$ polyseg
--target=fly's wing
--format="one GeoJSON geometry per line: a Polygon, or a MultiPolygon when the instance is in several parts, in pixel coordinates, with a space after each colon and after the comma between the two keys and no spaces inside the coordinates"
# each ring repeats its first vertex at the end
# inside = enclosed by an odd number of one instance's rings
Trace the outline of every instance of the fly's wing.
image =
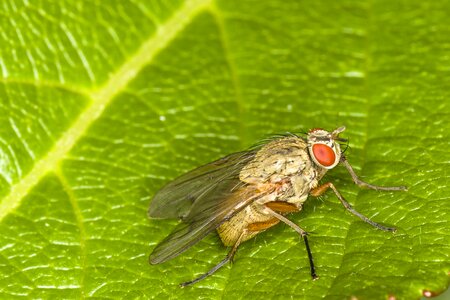
{"type": "Polygon", "coordinates": [[[156,247],[150,255],[150,263],[155,264],[162,263],[177,256],[201,240],[208,234],[249,204],[269,192],[267,191],[263,192],[258,190],[253,186],[243,186],[233,193],[228,192],[225,197],[219,194],[211,195],[203,201],[204,210],[199,209],[199,213],[189,214],[183,223],[179,224],[172,233],[159,244],[156,247]]]}
{"type": "Polygon", "coordinates": [[[232,154],[219,160],[196,169],[180,177],[166,186],[155,195],[149,210],[149,216],[162,218],[179,217],[184,221],[176,227],[174,231],[155,248],[150,256],[150,263],[155,264],[161,263],[177,256],[202,239],[208,234],[249,204],[268,192],[258,190],[252,186],[246,185],[239,180],[239,174],[242,168],[253,159],[256,151],[251,151],[232,154]]]}
{"type": "Polygon", "coordinates": [[[256,151],[250,151],[246,152],[240,152],[231,154],[225,157],[195,169],[177,178],[158,191],[154,196],[151,202],[148,212],[149,217],[154,218],[178,218],[183,219],[197,203],[208,197],[210,193],[214,190],[225,189],[225,184],[229,184],[229,179],[235,179],[239,180],[239,173],[244,166],[253,159],[256,151]]]}

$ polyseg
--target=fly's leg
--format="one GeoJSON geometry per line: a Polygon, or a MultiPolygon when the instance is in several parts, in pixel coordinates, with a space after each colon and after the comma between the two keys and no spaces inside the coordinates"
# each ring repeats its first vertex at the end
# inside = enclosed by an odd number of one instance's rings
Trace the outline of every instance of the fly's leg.
{"type": "Polygon", "coordinates": [[[275,225],[280,222],[276,217],[272,219],[264,222],[256,222],[248,225],[248,226],[240,235],[238,239],[233,246],[225,258],[212,268],[206,273],[190,281],[184,282],[180,284],[180,287],[184,287],[187,286],[192,285],[216,272],[219,269],[229,262],[233,262],[234,256],[244,236],[251,232],[260,232],[275,225]]]}
{"type": "Polygon", "coordinates": [[[296,206],[290,203],[279,201],[270,202],[265,204],[265,211],[280,221],[286,224],[296,231],[304,240],[308,256],[310,267],[311,276],[313,280],[320,278],[316,275],[314,263],[311,251],[309,245],[307,237],[308,233],[297,225],[282,215],[276,212],[275,210],[284,213],[295,212],[299,210],[296,206]]]}
{"type": "Polygon", "coordinates": [[[406,191],[408,187],[404,186],[394,186],[386,187],[373,185],[364,181],[360,179],[353,169],[352,167],[344,156],[342,155],[340,160],[346,168],[350,174],[353,180],[357,185],[362,187],[366,187],[370,189],[388,191],[395,191],[399,190],[406,191]]]}
{"type": "Polygon", "coordinates": [[[334,192],[345,208],[351,213],[358,217],[362,220],[381,230],[394,232],[397,230],[394,228],[390,227],[386,227],[371,220],[365,216],[355,210],[344,198],[336,188],[331,182],[328,182],[312,190],[310,193],[312,196],[317,197],[321,195],[327,190],[331,188],[334,192]]]}
{"type": "Polygon", "coordinates": [[[190,281],[184,282],[180,284],[180,287],[184,287],[195,284],[196,283],[209,276],[216,272],[217,270],[224,266],[227,262],[232,261],[235,254],[243,238],[247,232],[248,231],[244,230],[239,237],[225,258],[221,261],[215,266],[206,273],[190,281]]]}

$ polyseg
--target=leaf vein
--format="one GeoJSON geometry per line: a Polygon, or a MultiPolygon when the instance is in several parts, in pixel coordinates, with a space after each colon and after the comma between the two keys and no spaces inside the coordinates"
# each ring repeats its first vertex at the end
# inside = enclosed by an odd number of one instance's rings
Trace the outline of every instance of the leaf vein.
{"type": "Polygon", "coordinates": [[[146,41],[137,52],[118,69],[102,87],[88,94],[93,100],[61,137],[47,154],[35,163],[31,171],[17,183],[11,187],[10,192],[0,203],[0,221],[17,207],[21,201],[28,193],[47,173],[58,169],[59,165],[66,157],[75,144],[85,135],[89,128],[102,114],[105,109],[116,95],[125,89],[125,88],[144,67],[152,62],[156,55],[170,43],[192,20],[199,12],[203,10],[209,5],[211,0],[193,0],[185,2],[177,12],[158,28],[157,32],[146,41]]]}

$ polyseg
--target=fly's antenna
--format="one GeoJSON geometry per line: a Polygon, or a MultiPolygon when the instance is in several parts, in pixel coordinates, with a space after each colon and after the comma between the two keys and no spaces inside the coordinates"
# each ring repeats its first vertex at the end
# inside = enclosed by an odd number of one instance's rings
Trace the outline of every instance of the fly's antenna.
{"type": "Polygon", "coordinates": [[[334,130],[331,134],[332,138],[336,140],[338,139],[339,134],[343,132],[346,128],[345,126],[342,126],[334,130]]]}

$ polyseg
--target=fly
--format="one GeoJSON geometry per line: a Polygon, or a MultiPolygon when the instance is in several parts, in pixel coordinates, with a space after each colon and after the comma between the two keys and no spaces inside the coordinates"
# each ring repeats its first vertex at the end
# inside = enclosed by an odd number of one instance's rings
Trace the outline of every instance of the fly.
{"type": "Polygon", "coordinates": [[[151,264],[159,264],[178,256],[213,231],[217,231],[224,245],[232,247],[226,257],[204,274],[192,280],[180,284],[182,287],[191,285],[207,277],[232,260],[240,244],[261,232],[281,222],[285,223],[294,230],[303,238],[309,261],[311,278],[317,279],[313,258],[309,245],[306,231],[288,219],[287,214],[301,211],[303,204],[309,195],[318,197],[330,188],[349,212],[378,229],[394,232],[396,228],[384,226],[371,220],[354,209],[344,198],[331,182],[319,185],[319,181],[327,171],[341,164],[346,168],[353,180],[358,186],[376,190],[390,191],[407,190],[406,186],[381,187],[362,181],[356,174],[341,150],[340,144],[348,141],[338,136],[346,129],[342,126],[331,132],[321,129],[313,129],[304,137],[293,135],[277,137],[251,150],[235,153],[195,169],[177,178],[158,191],[151,202],[148,214],[150,218],[177,218],[182,221],[167,238],[158,244],[151,254],[149,260],[151,264]]]}

